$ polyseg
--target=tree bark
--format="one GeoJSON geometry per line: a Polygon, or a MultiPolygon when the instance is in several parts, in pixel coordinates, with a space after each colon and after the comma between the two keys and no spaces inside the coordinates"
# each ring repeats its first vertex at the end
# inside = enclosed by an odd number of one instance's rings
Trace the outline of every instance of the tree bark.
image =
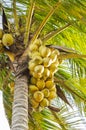
{"type": "Polygon", "coordinates": [[[14,98],[13,108],[12,117],[12,126],[11,130],[28,130],[28,92],[27,77],[25,76],[21,76],[23,77],[19,77],[15,79],[15,83],[14,98]]]}
{"type": "Polygon", "coordinates": [[[12,123],[11,130],[26,130],[30,129],[28,127],[28,79],[26,74],[25,73],[24,67],[22,64],[19,68],[19,70],[16,68],[18,70],[15,76],[16,77],[15,80],[14,96],[12,115],[12,123]]]}

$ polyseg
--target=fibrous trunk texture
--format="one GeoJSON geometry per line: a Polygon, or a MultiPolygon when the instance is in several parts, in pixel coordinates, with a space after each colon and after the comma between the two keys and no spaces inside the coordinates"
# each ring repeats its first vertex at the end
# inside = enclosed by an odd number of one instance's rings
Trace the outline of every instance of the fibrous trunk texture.
{"type": "Polygon", "coordinates": [[[16,77],[15,82],[14,98],[13,106],[12,119],[12,125],[11,130],[28,130],[28,89],[27,76],[23,75],[19,77],[19,76],[16,77]]]}

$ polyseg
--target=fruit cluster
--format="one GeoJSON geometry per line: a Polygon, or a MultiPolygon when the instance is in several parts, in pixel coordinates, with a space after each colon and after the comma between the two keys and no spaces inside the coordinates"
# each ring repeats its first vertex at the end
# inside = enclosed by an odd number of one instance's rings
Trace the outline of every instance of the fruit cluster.
{"type": "Polygon", "coordinates": [[[0,29],[0,53],[2,49],[3,51],[3,46],[11,46],[14,42],[13,36],[11,34],[7,33],[4,34],[4,33],[2,29],[0,29]]]}
{"type": "Polygon", "coordinates": [[[42,45],[42,41],[39,39],[38,38],[35,42],[30,44],[29,49],[30,49],[29,54],[30,60],[28,64],[28,69],[29,67],[31,77],[30,81],[29,90],[32,107],[35,109],[33,110],[37,109],[40,110],[41,108],[41,111],[44,107],[48,107],[50,105],[50,101],[54,98],[56,97],[56,88],[53,80],[54,74],[57,70],[59,62],[58,63],[58,59],[59,51],[55,49],[51,49],[47,47],[44,45],[42,45]]]}

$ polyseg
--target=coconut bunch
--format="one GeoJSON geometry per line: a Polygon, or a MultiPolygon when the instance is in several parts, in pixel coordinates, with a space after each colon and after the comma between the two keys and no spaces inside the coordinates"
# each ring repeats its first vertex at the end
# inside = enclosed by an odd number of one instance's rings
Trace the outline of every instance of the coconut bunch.
{"type": "Polygon", "coordinates": [[[4,33],[2,29],[0,29],[0,50],[2,50],[4,46],[11,46],[14,42],[13,36],[12,35],[8,33],[4,33]]]}
{"type": "Polygon", "coordinates": [[[30,72],[31,78],[30,80],[29,91],[31,104],[34,110],[42,110],[44,108],[49,106],[52,99],[54,99],[56,96],[56,88],[54,82],[54,74],[57,70],[59,64],[58,59],[59,51],[55,49],[49,48],[44,45],[42,45],[42,41],[39,39],[38,38],[35,42],[30,44],[29,49],[30,50],[29,53],[30,60],[28,64],[28,68],[30,72]]]}

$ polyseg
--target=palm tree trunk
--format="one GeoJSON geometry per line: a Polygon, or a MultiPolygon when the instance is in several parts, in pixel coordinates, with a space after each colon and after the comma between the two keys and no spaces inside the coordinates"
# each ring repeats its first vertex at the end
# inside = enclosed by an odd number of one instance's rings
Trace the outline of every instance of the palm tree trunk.
{"type": "Polygon", "coordinates": [[[14,99],[13,107],[12,120],[12,126],[11,130],[28,130],[28,92],[27,77],[25,76],[23,76],[19,78],[16,78],[15,83],[14,99]]]}
{"type": "MultiPolygon", "coordinates": [[[[11,130],[28,130],[28,79],[26,74],[24,73],[21,74],[21,71],[17,76],[16,74],[15,82],[14,97],[13,107],[12,114],[12,125],[11,130]]],[[[24,70],[23,72],[25,72],[24,70]]]]}

